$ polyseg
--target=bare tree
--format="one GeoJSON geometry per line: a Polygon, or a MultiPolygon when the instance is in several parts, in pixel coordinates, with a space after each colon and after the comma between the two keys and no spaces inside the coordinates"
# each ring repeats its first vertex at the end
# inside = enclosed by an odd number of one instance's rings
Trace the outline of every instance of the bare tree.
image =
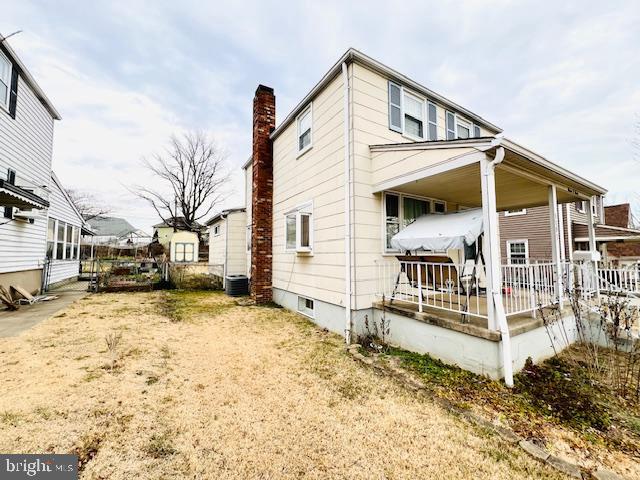
{"type": "Polygon", "coordinates": [[[111,211],[111,209],[105,206],[92,194],[82,190],[76,189],[65,189],[66,192],[74,205],[84,219],[88,221],[97,217],[108,215],[111,211]]]}
{"type": "Polygon", "coordinates": [[[162,220],[170,226],[176,217],[183,217],[185,228],[198,232],[198,221],[210,214],[213,210],[227,195],[226,186],[229,176],[226,166],[227,155],[216,142],[202,132],[191,132],[180,136],[172,136],[168,147],[163,154],[156,154],[152,158],[143,160],[145,167],[157,178],[161,180],[163,188],[157,189],[138,185],[131,188],[132,193],[145,200],[152,206],[162,220]]]}

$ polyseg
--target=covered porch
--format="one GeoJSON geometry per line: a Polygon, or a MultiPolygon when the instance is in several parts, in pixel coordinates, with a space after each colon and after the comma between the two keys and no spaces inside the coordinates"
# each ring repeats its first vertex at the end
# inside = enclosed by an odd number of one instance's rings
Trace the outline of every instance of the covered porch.
{"type": "Polygon", "coordinates": [[[435,198],[446,202],[448,212],[477,208],[481,210],[483,230],[482,265],[471,265],[465,260],[430,260],[428,255],[403,256],[378,262],[375,309],[381,309],[466,334],[496,341],[500,344],[502,371],[506,384],[512,384],[513,363],[511,337],[541,328],[544,309],[562,308],[564,290],[576,287],[582,295],[597,296],[599,283],[593,275],[597,270],[598,253],[596,249],[594,220],[591,216],[588,227],[589,249],[576,264],[563,261],[561,254],[561,217],[558,204],[585,200],[591,205],[595,196],[603,195],[607,191],[501,136],[460,140],[378,145],[370,146],[372,161],[375,193],[390,192],[435,198]],[[552,246],[547,260],[531,263],[528,259],[520,263],[503,263],[499,238],[498,212],[543,206],[549,207],[549,234],[552,246]]]}

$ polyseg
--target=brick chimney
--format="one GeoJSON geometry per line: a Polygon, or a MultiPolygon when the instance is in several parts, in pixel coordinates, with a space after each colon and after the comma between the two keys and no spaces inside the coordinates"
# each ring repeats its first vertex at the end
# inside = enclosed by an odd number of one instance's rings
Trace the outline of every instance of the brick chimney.
{"type": "Polygon", "coordinates": [[[259,85],[255,93],[253,104],[253,132],[252,183],[251,276],[251,297],[258,304],[264,304],[272,301],[272,258],[273,202],[273,155],[272,142],[269,137],[275,126],[275,96],[272,88],[259,85]]]}

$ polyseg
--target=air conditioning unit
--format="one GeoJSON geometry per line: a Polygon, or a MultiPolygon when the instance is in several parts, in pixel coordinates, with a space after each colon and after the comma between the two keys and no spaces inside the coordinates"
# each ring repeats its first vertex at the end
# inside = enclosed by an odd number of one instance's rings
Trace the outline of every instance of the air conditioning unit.
{"type": "Polygon", "coordinates": [[[41,216],[40,212],[36,210],[23,210],[15,209],[13,214],[13,218],[17,220],[21,220],[28,221],[32,223],[41,216]]]}

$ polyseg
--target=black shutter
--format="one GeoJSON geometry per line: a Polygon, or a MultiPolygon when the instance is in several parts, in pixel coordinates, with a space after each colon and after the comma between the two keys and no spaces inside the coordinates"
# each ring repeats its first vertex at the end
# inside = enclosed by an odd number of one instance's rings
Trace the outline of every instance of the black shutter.
{"type": "Polygon", "coordinates": [[[11,80],[10,92],[9,105],[9,113],[14,120],[16,116],[17,98],[18,82],[18,77],[19,73],[16,64],[13,64],[11,80]]]}

